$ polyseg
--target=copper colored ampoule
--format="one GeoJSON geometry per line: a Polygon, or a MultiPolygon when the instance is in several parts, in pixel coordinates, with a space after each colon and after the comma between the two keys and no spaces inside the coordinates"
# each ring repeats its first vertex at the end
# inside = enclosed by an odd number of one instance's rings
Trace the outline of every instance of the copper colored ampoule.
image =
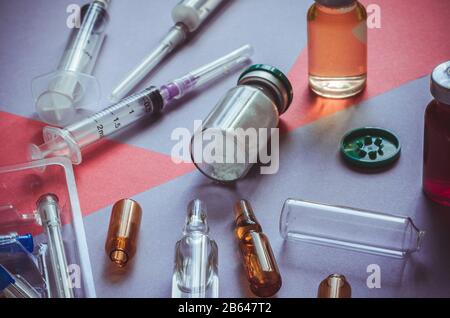
{"type": "Polygon", "coordinates": [[[323,280],[319,286],[318,293],[318,298],[351,298],[351,287],[344,275],[334,274],[329,276],[324,280],[323,280]]]}
{"type": "Polygon", "coordinates": [[[269,297],[274,295],[278,292],[282,285],[282,281],[280,273],[268,239],[266,235],[262,233],[262,229],[255,216],[249,202],[242,200],[237,202],[234,208],[235,216],[235,234],[239,241],[239,246],[243,259],[243,261],[251,291],[257,296],[262,297],[269,297]]]}
{"type": "Polygon", "coordinates": [[[107,254],[111,260],[113,262],[120,267],[124,267],[127,263],[134,255],[136,251],[138,233],[141,221],[142,213],[142,209],[138,203],[130,199],[124,199],[115,203],[112,210],[105,248],[107,254]]]}

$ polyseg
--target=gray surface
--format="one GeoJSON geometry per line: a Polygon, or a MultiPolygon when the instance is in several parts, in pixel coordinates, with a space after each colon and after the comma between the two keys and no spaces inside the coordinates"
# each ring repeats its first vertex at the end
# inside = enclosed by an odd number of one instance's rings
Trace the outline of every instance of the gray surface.
{"type": "Polygon", "coordinates": [[[143,229],[139,249],[132,270],[124,275],[110,276],[103,253],[104,232],[97,230],[106,228],[110,207],[88,217],[86,223],[98,295],[111,297],[122,296],[169,297],[171,279],[174,242],[179,238],[188,201],[198,196],[207,203],[212,236],[216,239],[219,247],[220,291],[223,297],[251,296],[246,287],[232,229],[231,209],[234,201],[243,197],[250,200],[265,231],[270,239],[285,281],[278,297],[315,297],[318,284],[324,277],[333,272],[344,273],[351,282],[355,297],[446,297],[450,296],[448,267],[450,259],[447,245],[449,224],[444,222],[448,209],[436,206],[425,199],[421,191],[421,171],[422,115],[412,116],[421,113],[431,96],[417,92],[425,91],[428,85],[428,79],[421,79],[363,104],[358,107],[326,118],[284,137],[282,144],[281,168],[279,174],[272,176],[253,176],[234,187],[225,188],[212,184],[199,173],[195,172],[135,197],[144,207],[143,229]],[[300,244],[284,243],[278,232],[278,220],[283,201],[290,197],[380,211],[412,217],[420,228],[424,228],[428,231],[423,250],[406,261],[300,244]],[[403,155],[395,168],[380,174],[364,174],[350,170],[339,159],[337,148],[340,138],[348,128],[359,127],[365,125],[381,126],[396,131],[403,143],[403,155]],[[368,276],[366,269],[368,264],[379,264],[382,271],[382,288],[369,290],[364,283],[368,276]]]}
{"type": "MultiPolygon", "coordinates": [[[[281,69],[288,71],[306,43],[303,21],[308,6],[306,2],[299,3],[295,0],[283,0],[283,6],[274,6],[270,0],[252,0],[240,1],[232,0],[203,26],[190,42],[164,62],[158,69],[139,86],[138,90],[150,85],[160,85],[214,60],[248,43],[253,45],[255,49],[254,61],[276,65],[281,69]],[[290,41],[282,30],[291,30],[296,41],[290,41]]],[[[0,0],[0,10],[2,18],[0,22],[0,38],[2,42],[0,49],[0,74],[6,78],[7,87],[0,87],[0,107],[5,107],[17,114],[35,118],[33,100],[31,94],[31,79],[55,70],[64,48],[70,30],[66,26],[66,6],[71,3],[85,3],[86,1],[65,1],[35,0],[32,4],[27,0],[10,1],[0,0]]],[[[106,38],[95,72],[103,92],[101,105],[108,105],[108,98],[113,89],[131,69],[135,67],[154,47],[173,24],[170,13],[177,1],[145,0],[121,1],[114,0],[111,6],[110,15],[111,19],[106,38]]],[[[192,129],[194,119],[203,119],[216,104],[219,97],[237,82],[236,73],[209,87],[207,93],[198,96],[194,93],[186,97],[181,104],[172,105],[170,109],[176,109],[160,120],[150,125],[144,121],[126,132],[114,137],[130,144],[170,154],[171,146],[170,135],[174,128],[185,127],[192,129]],[[145,127],[146,135],[140,133],[145,127]]]]}
{"type": "MultiPolygon", "coordinates": [[[[244,197],[250,200],[265,231],[270,239],[284,279],[279,297],[315,297],[319,282],[333,271],[348,275],[356,297],[450,296],[448,225],[445,220],[449,210],[429,203],[421,193],[423,111],[429,100],[428,79],[423,78],[373,99],[361,105],[328,117],[283,136],[281,152],[281,170],[276,176],[253,175],[233,187],[216,186],[197,171],[136,196],[144,210],[138,253],[126,272],[114,272],[108,267],[104,251],[104,243],[111,206],[84,218],[97,292],[100,297],[170,297],[174,244],[181,234],[187,203],[197,197],[205,200],[208,206],[211,235],[219,245],[220,295],[226,297],[252,296],[247,289],[232,229],[232,205],[236,199],[244,197]],[[370,209],[414,217],[419,227],[426,229],[428,233],[423,250],[407,262],[304,245],[284,244],[278,233],[278,220],[283,201],[289,197],[370,209]],[[364,174],[348,169],[340,160],[337,150],[339,139],[348,129],[365,125],[380,126],[396,131],[403,144],[403,155],[394,169],[378,174],[364,174]],[[370,291],[365,285],[367,264],[379,264],[382,269],[382,289],[370,291]]],[[[289,69],[305,44],[304,17],[310,1],[237,0],[211,22],[193,42],[168,60],[153,78],[153,82],[160,83],[220,56],[248,42],[256,47],[255,61],[274,64],[285,70],[289,69]]],[[[10,1],[0,0],[0,83],[0,104],[11,112],[30,117],[34,113],[30,91],[30,78],[54,69],[60,56],[68,30],[64,28],[66,1],[10,1]]],[[[107,40],[96,73],[105,91],[104,101],[123,74],[138,62],[171,25],[169,12],[176,1],[116,1],[112,7],[112,18],[107,40]]],[[[208,89],[206,93],[191,99],[154,126],[140,125],[118,138],[131,144],[168,153],[173,145],[168,138],[174,127],[191,127],[193,120],[203,118],[227,89],[237,80],[234,75],[208,89]]]]}

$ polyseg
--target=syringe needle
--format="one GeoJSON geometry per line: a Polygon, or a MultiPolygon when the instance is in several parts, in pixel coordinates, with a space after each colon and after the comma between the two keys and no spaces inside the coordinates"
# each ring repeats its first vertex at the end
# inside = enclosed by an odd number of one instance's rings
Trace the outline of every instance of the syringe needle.
{"type": "Polygon", "coordinates": [[[177,24],[172,28],[158,46],[134,69],[127,75],[124,79],[113,91],[110,98],[110,101],[117,102],[123,99],[135,87],[167,56],[178,46],[182,44],[186,39],[188,32],[182,24],[177,24]]]}
{"type": "Polygon", "coordinates": [[[225,56],[216,60],[193,71],[192,71],[185,75],[164,85],[160,89],[161,94],[166,104],[167,104],[174,99],[178,99],[184,96],[188,92],[205,84],[213,81],[218,78],[231,72],[234,70],[242,67],[250,61],[250,58],[253,53],[253,47],[247,44],[225,56]]]}
{"type": "Polygon", "coordinates": [[[128,95],[155,67],[176,48],[185,42],[189,34],[195,32],[203,23],[219,6],[224,0],[181,0],[174,8],[172,12],[172,17],[176,25],[174,25],[156,48],[134,69],[123,79],[113,91],[110,98],[114,102],[118,102],[128,95]]]}

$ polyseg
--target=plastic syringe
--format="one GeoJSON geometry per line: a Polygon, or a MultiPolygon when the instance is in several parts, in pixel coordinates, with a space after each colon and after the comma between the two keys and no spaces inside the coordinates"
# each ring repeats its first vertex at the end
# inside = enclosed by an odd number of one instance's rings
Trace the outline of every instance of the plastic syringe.
{"type": "Polygon", "coordinates": [[[106,35],[105,31],[109,20],[108,10],[111,0],[95,0],[81,8],[81,24],[79,28],[74,27],[70,34],[64,53],[59,63],[57,71],[35,78],[32,83],[32,89],[36,102],[36,110],[40,118],[48,124],[62,126],[72,121],[76,113],[76,109],[81,106],[86,106],[91,103],[99,102],[99,86],[97,80],[92,75],[106,35]]]}
{"type": "Polygon", "coordinates": [[[159,45],[134,69],[129,73],[113,91],[110,98],[112,102],[116,102],[121,100],[129,94],[158,64],[176,48],[181,45],[186,41],[189,34],[197,30],[210,15],[224,0],[183,0],[176,5],[172,12],[172,17],[175,24],[161,41],[159,45]]]}
{"type": "Polygon", "coordinates": [[[39,146],[35,145],[30,145],[30,156],[33,161],[48,157],[61,156],[70,158],[75,165],[82,163],[82,149],[126,127],[144,117],[151,117],[159,114],[172,100],[182,98],[186,93],[214,80],[221,76],[243,67],[250,61],[250,57],[253,53],[253,48],[248,44],[235,51],[180,78],[170,82],[159,88],[152,86],[113,105],[85,119],[64,128],[48,127],[43,128],[43,136],[45,143],[39,146]]]}

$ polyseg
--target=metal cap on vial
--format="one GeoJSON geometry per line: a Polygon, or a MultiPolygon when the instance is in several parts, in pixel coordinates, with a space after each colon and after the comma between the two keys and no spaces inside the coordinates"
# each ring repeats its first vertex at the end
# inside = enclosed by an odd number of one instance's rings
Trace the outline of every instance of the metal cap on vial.
{"type": "Polygon", "coordinates": [[[446,104],[450,105],[450,61],[441,64],[435,68],[431,76],[431,93],[437,101],[446,104]]]}

